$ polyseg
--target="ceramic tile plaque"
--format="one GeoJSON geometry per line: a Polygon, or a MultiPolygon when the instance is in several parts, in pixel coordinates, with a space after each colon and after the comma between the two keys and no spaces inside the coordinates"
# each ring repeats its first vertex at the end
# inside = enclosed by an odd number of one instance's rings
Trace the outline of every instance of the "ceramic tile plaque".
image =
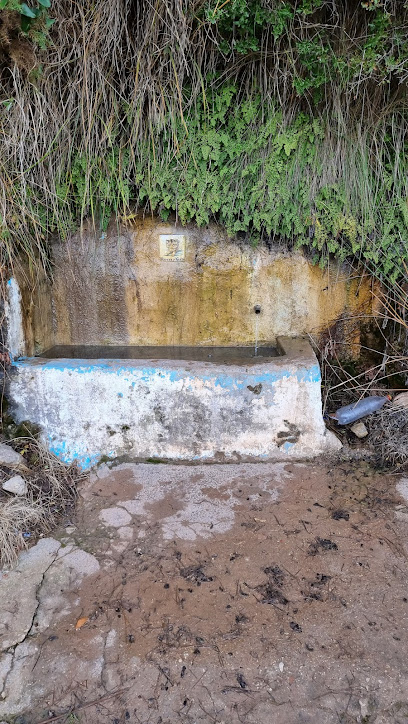
{"type": "Polygon", "coordinates": [[[185,257],[185,235],[160,235],[160,258],[167,261],[174,261],[172,262],[184,261],[185,257]]]}

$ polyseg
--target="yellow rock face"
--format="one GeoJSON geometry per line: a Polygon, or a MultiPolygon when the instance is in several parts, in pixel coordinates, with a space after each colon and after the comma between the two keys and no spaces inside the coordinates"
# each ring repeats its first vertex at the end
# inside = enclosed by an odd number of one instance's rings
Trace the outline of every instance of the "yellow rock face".
{"type": "MultiPolygon", "coordinates": [[[[278,335],[294,336],[322,331],[343,316],[352,319],[371,312],[372,302],[370,277],[351,279],[349,273],[334,265],[327,270],[312,266],[301,253],[287,253],[279,250],[255,249],[231,240],[216,225],[202,230],[194,226],[182,227],[146,218],[126,227],[112,225],[103,238],[90,231],[72,237],[67,243],[58,242],[53,245],[54,276],[52,292],[54,344],[133,345],[253,345],[257,336],[260,344],[274,341],[278,335]],[[254,314],[254,305],[261,305],[260,315],[254,314]]],[[[38,325],[33,335],[40,347],[48,344],[38,325]]],[[[46,293],[44,284],[41,290],[43,297],[46,293]]],[[[358,331],[354,341],[358,347],[358,331]]]]}

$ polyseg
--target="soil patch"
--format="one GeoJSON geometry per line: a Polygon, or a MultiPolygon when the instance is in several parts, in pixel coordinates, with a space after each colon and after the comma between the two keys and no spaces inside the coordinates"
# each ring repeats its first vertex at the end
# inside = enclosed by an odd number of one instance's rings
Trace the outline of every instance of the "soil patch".
{"type": "Polygon", "coordinates": [[[90,724],[202,722],[245,724],[360,722],[403,722],[408,708],[408,617],[407,522],[401,519],[405,504],[395,488],[401,479],[375,471],[365,464],[348,463],[336,466],[310,465],[238,465],[200,466],[199,470],[185,466],[138,465],[100,470],[82,488],[73,535],[61,530],[62,545],[76,545],[98,559],[100,569],[70,584],[64,594],[68,608],[53,609],[46,626],[41,625],[42,610],[50,606],[52,565],[38,594],[40,624],[23,643],[31,649],[15,651],[13,669],[6,679],[0,715],[12,710],[16,671],[24,672],[24,690],[30,693],[29,705],[14,703],[19,724],[38,724],[43,721],[78,721],[90,724]],[[126,510],[132,519],[124,526],[109,526],[100,513],[110,508],[126,510]],[[176,513],[166,502],[171,495],[183,504],[176,513]],[[176,515],[181,534],[168,535],[176,515]],[[192,531],[189,539],[183,535],[184,524],[192,531]],[[212,494],[222,485],[223,497],[212,494]],[[112,496],[107,495],[110,480],[112,496]]]}

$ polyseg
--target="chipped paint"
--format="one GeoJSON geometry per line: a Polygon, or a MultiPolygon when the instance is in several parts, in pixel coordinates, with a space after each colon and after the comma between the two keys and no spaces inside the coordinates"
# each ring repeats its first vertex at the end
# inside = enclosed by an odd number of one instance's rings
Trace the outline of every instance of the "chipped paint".
{"type": "Polygon", "coordinates": [[[17,421],[28,419],[40,426],[49,449],[66,462],[76,460],[83,469],[89,469],[103,457],[158,458],[181,460],[295,459],[309,457],[337,447],[337,443],[326,430],[322,418],[320,388],[321,378],[315,355],[306,341],[281,338],[279,342],[287,354],[251,365],[220,365],[197,361],[153,360],[79,360],[69,359],[47,360],[36,358],[15,361],[8,394],[17,421]],[[299,433],[295,442],[289,429],[295,424],[299,433]],[[256,396],[250,391],[256,387],[260,391],[256,396]]]}

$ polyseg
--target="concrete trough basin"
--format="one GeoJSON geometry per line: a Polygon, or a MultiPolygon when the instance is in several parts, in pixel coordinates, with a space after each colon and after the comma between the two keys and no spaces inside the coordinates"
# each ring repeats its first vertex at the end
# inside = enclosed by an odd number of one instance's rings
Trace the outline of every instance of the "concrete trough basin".
{"type": "Polygon", "coordinates": [[[111,348],[104,358],[91,358],[99,353],[97,348],[55,348],[42,357],[21,358],[14,361],[8,387],[8,398],[16,421],[29,420],[41,427],[44,444],[66,463],[76,460],[84,470],[106,458],[157,459],[192,461],[285,460],[311,458],[324,452],[335,451],[341,446],[333,434],[326,430],[322,416],[320,367],[307,339],[278,337],[276,348],[260,349],[256,358],[248,347],[221,349],[177,347],[170,360],[167,348],[133,348],[132,352],[111,348]]]}

